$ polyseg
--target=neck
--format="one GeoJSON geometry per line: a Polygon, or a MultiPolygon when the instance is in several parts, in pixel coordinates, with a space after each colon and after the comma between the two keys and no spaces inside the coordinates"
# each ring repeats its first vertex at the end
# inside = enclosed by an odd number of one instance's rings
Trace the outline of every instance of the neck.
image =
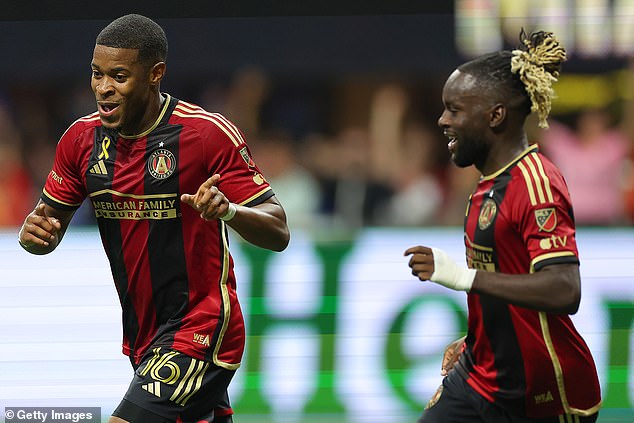
{"type": "Polygon", "coordinates": [[[134,136],[138,134],[141,134],[151,128],[157,120],[163,105],[165,98],[159,91],[150,93],[145,109],[141,110],[138,119],[135,121],[140,122],[133,128],[121,128],[120,133],[125,136],[134,136]]]}
{"type": "Polygon", "coordinates": [[[490,175],[503,168],[517,157],[528,148],[528,141],[526,133],[523,131],[520,133],[513,137],[502,137],[494,141],[485,162],[480,166],[476,166],[483,175],[490,175]]]}

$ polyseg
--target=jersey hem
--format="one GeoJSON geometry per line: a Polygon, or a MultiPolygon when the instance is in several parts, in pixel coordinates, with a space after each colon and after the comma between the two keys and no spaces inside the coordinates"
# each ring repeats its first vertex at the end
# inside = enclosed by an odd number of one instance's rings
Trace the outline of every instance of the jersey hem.
{"type": "Polygon", "coordinates": [[[599,411],[602,406],[602,400],[601,400],[594,406],[588,409],[579,409],[571,407],[570,406],[570,410],[571,414],[579,415],[584,417],[589,416],[595,414],[599,411]]]}
{"type": "MultiPolygon", "coordinates": [[[[241,366],[241,362],[235,363],[231,363],[219,360],[215,356],[211,361],[209,358],[205,358],[205,353],[196,351],[192,352],[184,348],[180,348],[176,345],[170,344],[159,345],[154,343],[148,351],[155,347],[165,347],[178,352],[189,357],[197,359],[206,362],[210,362],[219,367],[229,370],[237,370],[241,366]]],[[[122,349],[122,353],[132,359],[136,363],[137,357],[140,361],[147,353],[147,352],[142,355],[137,356],[132,354],[132,350],[124,346],[122,349]]]]}

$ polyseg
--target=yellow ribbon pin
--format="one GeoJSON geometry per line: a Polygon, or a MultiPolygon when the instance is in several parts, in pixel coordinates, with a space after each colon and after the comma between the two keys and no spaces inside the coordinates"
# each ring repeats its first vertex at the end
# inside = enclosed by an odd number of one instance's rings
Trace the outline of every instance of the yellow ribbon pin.
{"type": "Polygon", "coordinates": [[[103,158],[107,159],[109,158],[109,154],[107,150],[110,145],[111,141],[109,137],[105,137],[102,141],[101,146],[102,151],[98,157],[98,159],[102,159],[103,158]]]}

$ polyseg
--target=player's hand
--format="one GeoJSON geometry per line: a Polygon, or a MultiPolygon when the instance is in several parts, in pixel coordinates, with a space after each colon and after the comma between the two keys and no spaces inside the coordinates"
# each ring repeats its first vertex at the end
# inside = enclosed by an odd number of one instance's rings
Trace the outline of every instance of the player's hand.
{"type": "Polygon", "coordinates": [[[437,283],[453,290],[466,291],[470,291],[476,275],[476,270],[464,268],[458,265],[441,249],[422,246],[417,246],[406,249],[404,256],[412,255],[409,262],[409,266],[412,270],[412,274],[417,277],[422,281],[428,280],[437,283]]]}
{"type": "Polygon", "coordinates": [[[462,337],[448,345],[445,350],[443,356],[441,368],[441,375],[446,376],[453,368],[462,353],[464,344],[466,337],[462,337]]]}
{"type": "Polygon", "coordinates": [[[27,249],[34,246],[41,247],[47,247],[50,245],[56,245],[59,241],[59,234],[62,229],[61,222],[57,219],[46,214],[44,203],[39,203],[33,211],[27,216],[19,233],[19,241],[22,246],[27,249]]]}
{"type": "Polygon", "coordinates": [[[415,246],[417,247],[412,247],[406,250],[404,254],[405,256],[412,255],[408,264],[412,270],[412,274],[417,277],[422,281],[430,280],[430,278],[434,271],[434,262],[431,248],[423,246],[415,246]]]}
{"type": "Polygon", "coordinates": [[[215,174],[208,179],[200,186],[195,194],[182,194],[181,201],[187,204],[196,210],[200,212],[200,217],[206,220],[212,220],[225,217],[230,210],[231,204],[222,192],[218,189],[216,185],[220,179],[220,174],[215,174]]]}

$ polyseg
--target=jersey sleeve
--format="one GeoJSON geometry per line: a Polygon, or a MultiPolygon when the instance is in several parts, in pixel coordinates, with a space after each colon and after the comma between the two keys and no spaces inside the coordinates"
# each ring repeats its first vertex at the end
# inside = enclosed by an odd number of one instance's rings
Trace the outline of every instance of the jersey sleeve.
{"type": "Polygon", "coordinates": [[[41,198],[46,203],[55,208],[63,210],[74,210],[78,208],[86,197],[86,190],[81,171],[80,152],[80,138],[82,131],[78,123],[75,123],[63,134],[56,148],[53,167],[46,180],[41,198]]]}
{"type": "Polygon", "coordinates": [[[204,142],[205,155],[209,157],[207,161],[209,165],[208,171],[210,175],[221,174],[218,187],[229,200],[234,203],[247,206],[252,206],[262,203],[275,194],[254,161],[249,148],[242,133],[234,124],[218,113],[213,113],[214,124],[210,129],[210,139],[204,142]]]}
{"type": "Polygon", "coordinates": [[[518,163],[520,183],[516,185],[521,192],[515,196],[517,202],[514,209],[518,214],[515,221],[519,222],[519,230],[530,256],[531,269],[536,271],[547,265],[562,263],[579,263],[575,234],[576,233],[571,202],[565,182],[559,171],[549,162],[545,161],[541,155],[534,153],[528,155],[518,163]]]}

